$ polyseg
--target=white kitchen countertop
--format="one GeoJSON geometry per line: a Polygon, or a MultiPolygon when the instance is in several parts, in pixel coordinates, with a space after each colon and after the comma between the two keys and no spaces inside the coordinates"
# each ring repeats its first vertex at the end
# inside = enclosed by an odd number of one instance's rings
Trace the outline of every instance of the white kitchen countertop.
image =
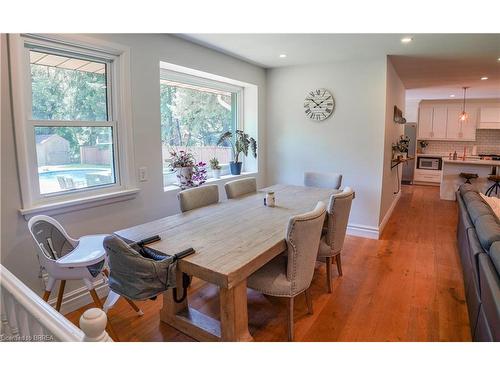
{"type": "Polygon", "coordinates": [[[470,164],[477,165],[496,166],[500,166],[500,161],[492,160],[482,160],[475,158],[466,158],[466,160],[459,159],[455,160],[451,160],[447,157],[442,157],[443,163],[458,164],[470,164]]]}

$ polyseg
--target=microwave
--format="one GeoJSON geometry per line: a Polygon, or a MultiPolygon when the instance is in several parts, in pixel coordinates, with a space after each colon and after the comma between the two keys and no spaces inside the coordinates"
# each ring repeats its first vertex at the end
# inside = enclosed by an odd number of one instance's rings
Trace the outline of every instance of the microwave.
{"type": "Polygon", "coordinates": [[[419,169],[434,170],[441,170],[442,168],[442,159],[439,157],[429,157],[419,156],[417,159],[417,168],[419,169]]]}

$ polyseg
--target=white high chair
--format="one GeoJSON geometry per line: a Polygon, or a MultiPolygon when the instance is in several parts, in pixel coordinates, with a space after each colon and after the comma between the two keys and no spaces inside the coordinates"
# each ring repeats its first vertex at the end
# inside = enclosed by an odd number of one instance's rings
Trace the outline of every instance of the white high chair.
{"type": "MultiPolygon", "coordinates": [[[[70,237],[59,222],[47,215],[38,215],[31,218],[28,223],[29,230],[37,245],[40,264],[48,274],[48,280],[43,298],[47,302],[57,280],[61,281],[55,309],[60,311],[66,280],[82,280],[89,291],[94,302],[100,309],[104,308],[94,288],[93,283],[103,273],[107,278],[108,274],[106,267],[106,255],[103,245],[103,240],[108,235],[93,235],[83,236],[77,240],[70,237]]],[[[144,314],[132,301],[126,300],[140,316],[144,314]]],[[[108,328],[114,339],[116,336],[108,321],[108,328]]]]}

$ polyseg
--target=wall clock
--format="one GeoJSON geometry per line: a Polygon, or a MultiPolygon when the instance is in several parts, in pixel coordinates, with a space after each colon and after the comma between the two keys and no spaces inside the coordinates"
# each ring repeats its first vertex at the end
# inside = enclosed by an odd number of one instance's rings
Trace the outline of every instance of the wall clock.
{"type": "Polygon", "coordinates": [[[306,97],[304,101],[304,109],[306,117],[315,121],[322,121],[328,118],[333,112],[335,106],[335,102],[331,93],[326,89],[316,89],[309,92],[306,97]]]}

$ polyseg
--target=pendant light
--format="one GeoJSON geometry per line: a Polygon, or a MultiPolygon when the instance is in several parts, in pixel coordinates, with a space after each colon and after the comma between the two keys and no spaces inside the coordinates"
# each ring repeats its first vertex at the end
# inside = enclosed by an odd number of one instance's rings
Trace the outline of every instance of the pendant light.
{"type": "Polygon", "coordinates": [[[463,122],[467,120],[468,116],[468,114],[465,109],[466,99],[466,90],[470,87],[463,87],[464,93],[463,102],[463,106],[461,114],[460,112],[459,121],[463,122]]]}

